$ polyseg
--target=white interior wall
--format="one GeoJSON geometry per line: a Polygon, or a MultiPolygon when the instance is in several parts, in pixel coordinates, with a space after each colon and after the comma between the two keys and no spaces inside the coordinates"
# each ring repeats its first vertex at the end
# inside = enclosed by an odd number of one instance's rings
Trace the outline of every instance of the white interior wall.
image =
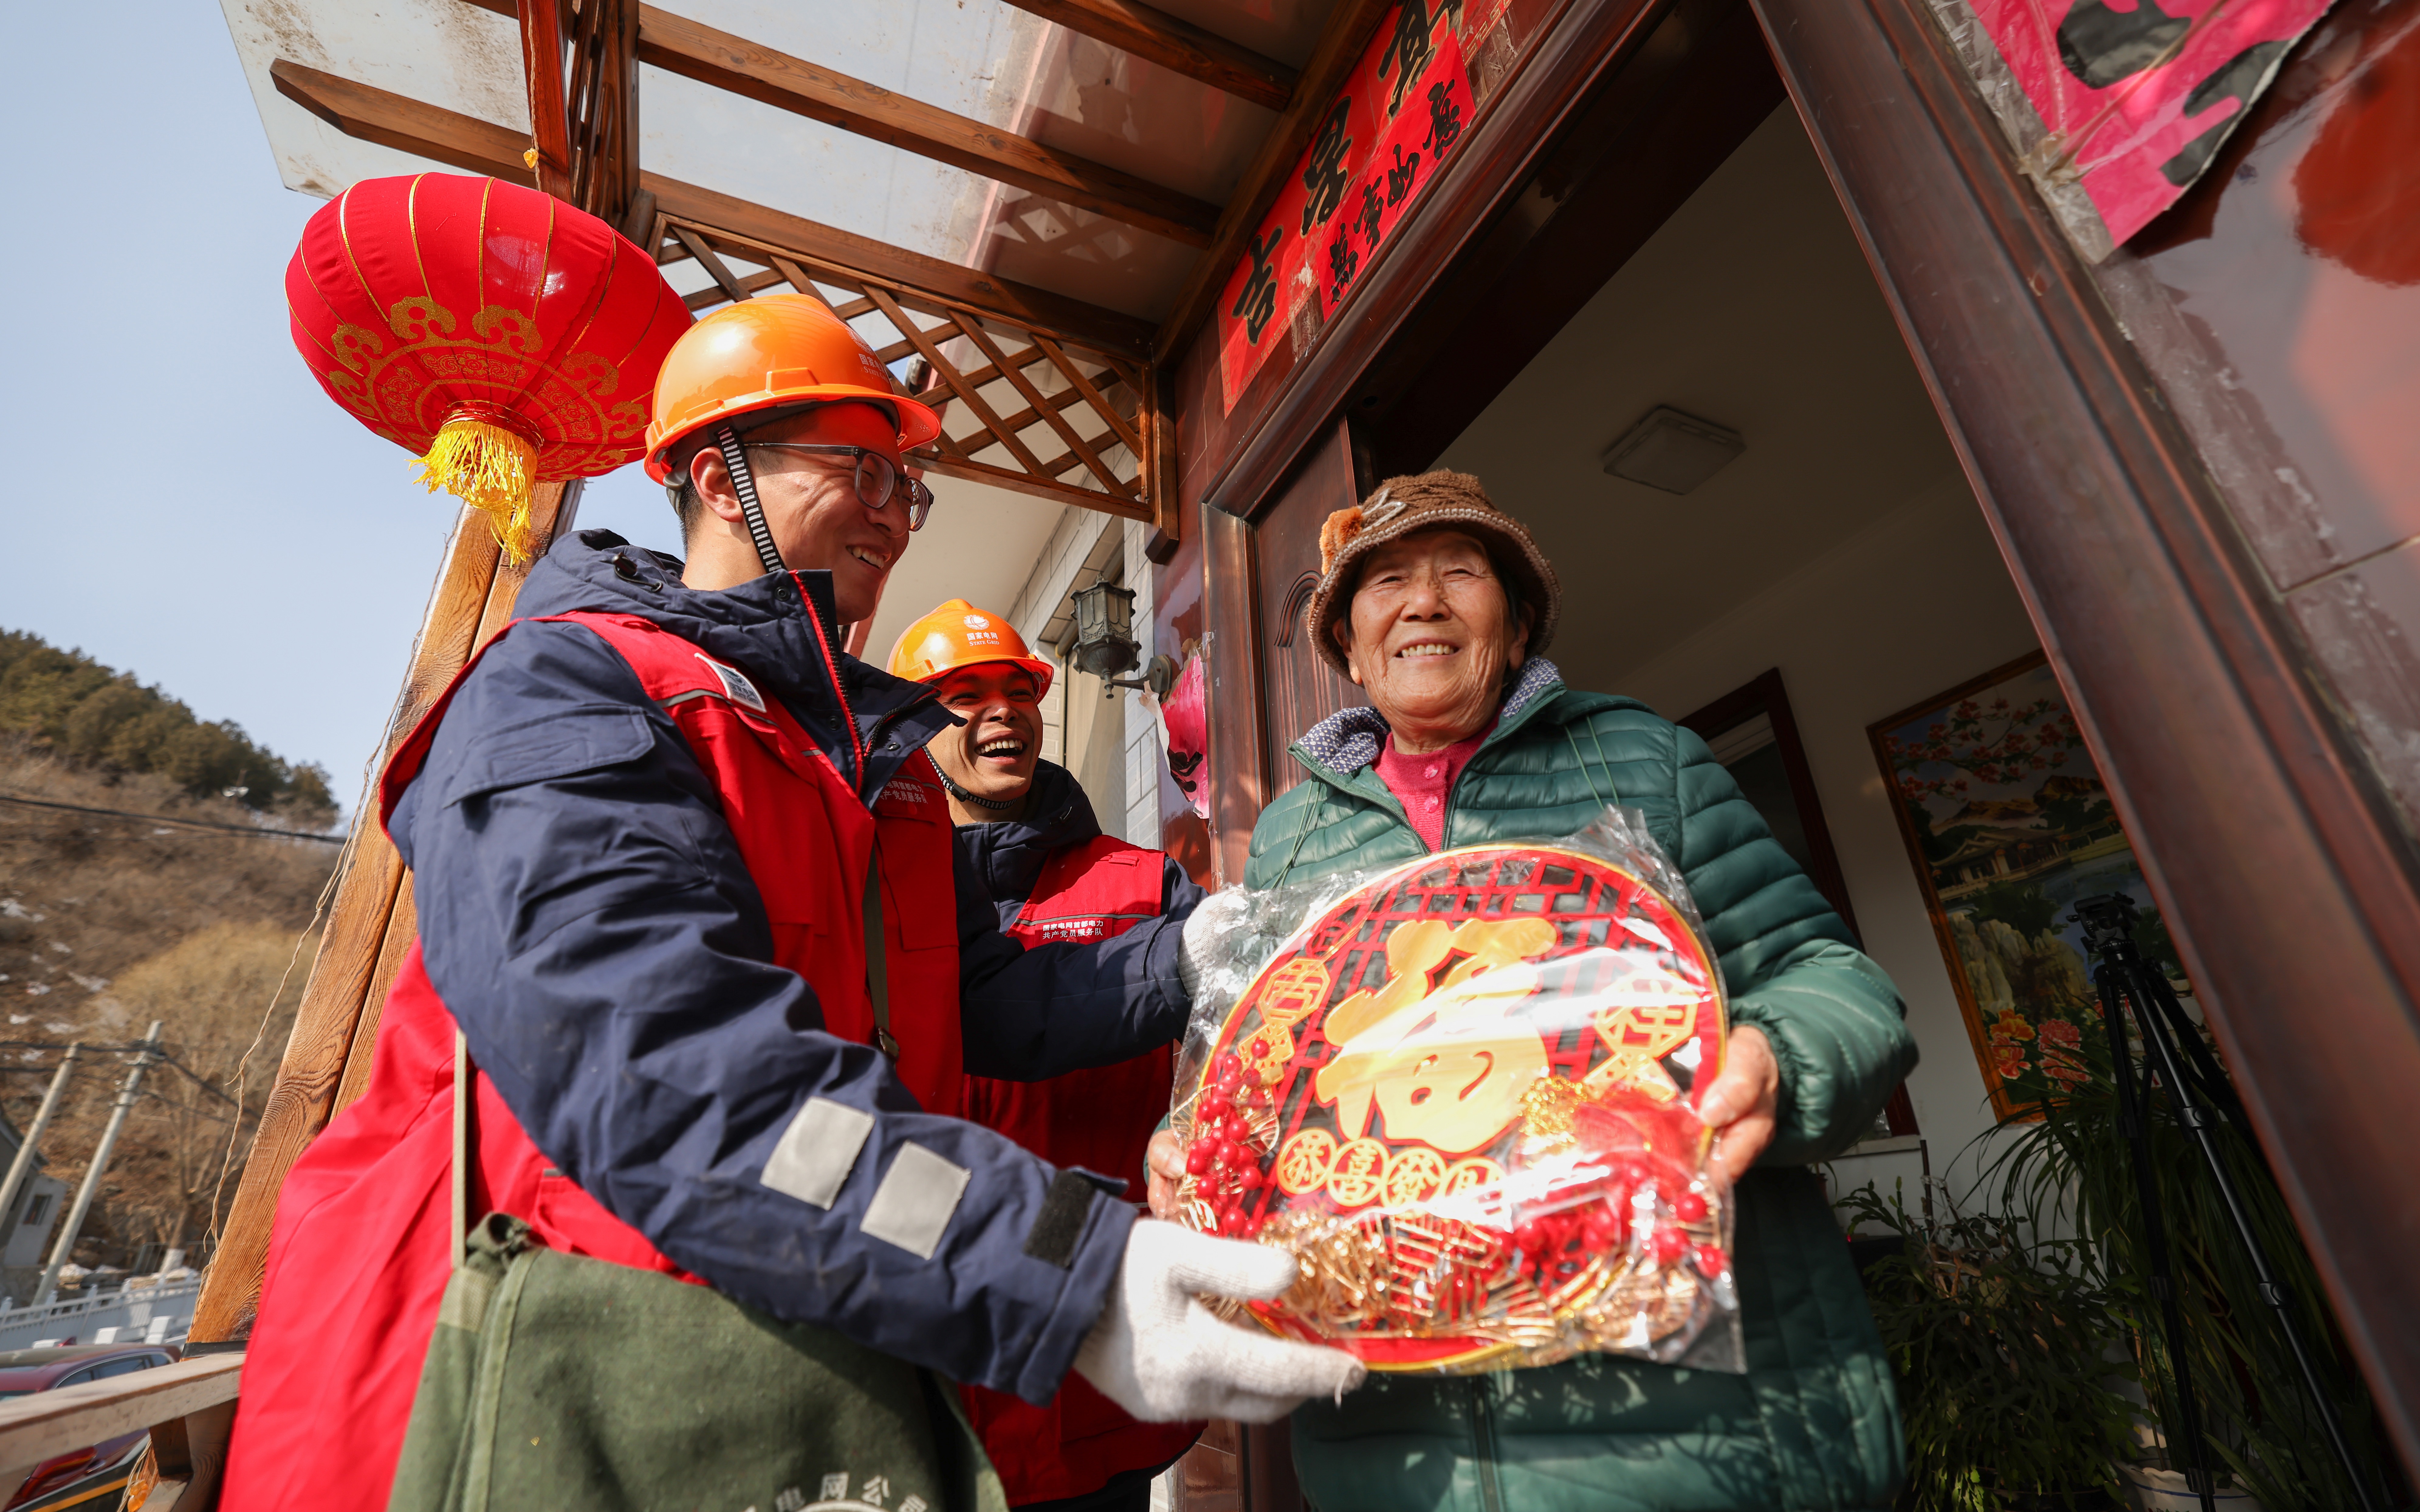
{"type": "MultiPolygon", "coordinates": [[[[2035,634],[1964,480],[1952,472],[1916,492],[1888,514],[1672,648],[1587,680],[1589,685],[1637,698],[1669,716],[1684,715],[1777,666],[1781,671],[1866,948],[1899,984],[1923,1059],[1907,1085],[1937,1174],[1949,1174],[1950,1157],[1993,1125],[1982,1076],[1867,726],[2036,647],[2035,634]]],[[[1898,1160],[1850,1179],[1914,1173],[1911,1163],[1898,1160]]]]}
{"type": "MultiPolygon", "coordinates": [[[[2036,638],[1914,366],[1801,127],[1786,105],[1772,116],[1452,443],[1436,464],[1475,472],[1498,504],[1529,524],[1562,578],[1563,621],[1550,654],[1574,687],[1631,695],[1678,718],[1777,666],[1781,670],[1867,949],[1899,983],[1923,1059],[1908,1087],[1937,1175],[1993,1123],[1982,1075],[1866,726],[2032,649],[2036,638]],[[1745,454],[1683,497],[1605,474],[1599,459],[1608,444],[1655,405],[1668,405],[1741,433],[1745,454]]],[[[1849,1184],[1904,1176],[1913,1203],[1918,1158],[1898,1150],[1842,1164],[1849,1184]]]]}
{"type": "MultiPolygon", "coordinates": [[[[1122,689],[1126,747],[1125,754],[1125,811],[1116,823],[1103,815],[1103,825],[1134,844],[1156,848],[1159,845],[1160,777],[1166,760],[1162,735],[1151,702],[1140,692],[1122,689]]],[[[1134,634],[1139,645],[1137,678],[1148,670],[1155,652],[1155,576],[1144,550],[1153,530],[1134,520],[1123,522],[1125,584],[1137,592],[1133,609],[1134,634]]]]}

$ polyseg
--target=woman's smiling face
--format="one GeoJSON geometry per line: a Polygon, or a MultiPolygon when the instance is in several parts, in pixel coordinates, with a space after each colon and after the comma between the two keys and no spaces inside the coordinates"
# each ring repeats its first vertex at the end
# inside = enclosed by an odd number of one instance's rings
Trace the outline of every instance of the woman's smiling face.
{"type": "Polygon", "coordinates": [[[1468,533],[1440,526],[1375,548],[1364,560],[1347,617],[1335,626],[1353,676],[1394,733],[1398,748],[1413,754],[1444,748],[1482,731],[1497,712],[1507,676],[1526,660],[1528,626],[1511,613],[1506,594],[1483,544],[1468,533]]]}

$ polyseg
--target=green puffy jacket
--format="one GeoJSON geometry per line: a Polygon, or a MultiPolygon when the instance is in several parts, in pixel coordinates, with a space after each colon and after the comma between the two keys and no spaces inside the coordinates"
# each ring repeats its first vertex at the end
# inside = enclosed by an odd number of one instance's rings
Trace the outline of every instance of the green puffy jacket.
{"type": "MultiPolygon", "coordinates": [[[[1725,974],[1733,1021],[1763,1029],[1780,1064],[1780,1117],[1773,1146],[1735,1191],[1735,1254],[1749,1370],[1745,1376],[1673,1367],[1594,1353],[1551,1366],[1467,1377],[1374,1376],[1339,1405],[1314,1401],[1293,1416],[1295,1466],[1319,1512],[1719,1512],[1746,1508],[1878,1509],[1889,1506],[1900,1480],[1903,1449],[1890,1373],[1839,1227],[1807,1163],[1836,1154],[1861,1136],[1916,1058],[1895,990],[1882,970],[1847,942],[1846,927],[1779,845],[1703,741],[1632,700],[1567,690],[1551,663],[1534,658],[1523,671],[1493,731],[1457,779],[1449,800],[1448,847],[1575,833],[1609,801],[1643,811],[1653,837],[1684,872],[1725,974]]],[[[1311,775],[1265,810],[1254,830],[1246,884],[1255,889],[1418,857],[1427,850],[1373,766],[1387,729],[1373,710],[1353,708],[1324,720],[1291,748],[1311,775]]]]}

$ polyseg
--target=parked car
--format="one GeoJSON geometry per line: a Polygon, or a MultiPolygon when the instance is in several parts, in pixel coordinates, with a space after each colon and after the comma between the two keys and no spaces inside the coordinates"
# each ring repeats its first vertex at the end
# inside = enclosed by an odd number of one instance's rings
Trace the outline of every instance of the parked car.
{"type": "MultiPolygon", "coordinates": [[[[100,1500],[124,1486],[147,1443],[147,1433],[138,1431],[38,1463],[0,1506],[7,1512],[39,1512],[86,1504],[116,1505],[100,1500]]],[[[0,1401],[165,1365],[179,1358],[177,1346],[137,1343],[32,1348],[0,1352],[0,1401]]]]}

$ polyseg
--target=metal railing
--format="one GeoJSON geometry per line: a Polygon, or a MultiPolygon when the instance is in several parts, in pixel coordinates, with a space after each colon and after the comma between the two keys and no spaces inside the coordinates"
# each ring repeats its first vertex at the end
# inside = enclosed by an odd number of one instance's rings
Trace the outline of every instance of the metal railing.
{"type": "Polygon", "coordinates": [[[196,1275],[147,1286],[125,1286],[104,1292],[0,1310],[0,1350],[20,1349],[49,1341],[166,1343],[180,1340],[189,1327],[202,1284],[196,1275]],[[104,1329],[132,1330],[101,1341],[93,1336],[104,1329]]]}

